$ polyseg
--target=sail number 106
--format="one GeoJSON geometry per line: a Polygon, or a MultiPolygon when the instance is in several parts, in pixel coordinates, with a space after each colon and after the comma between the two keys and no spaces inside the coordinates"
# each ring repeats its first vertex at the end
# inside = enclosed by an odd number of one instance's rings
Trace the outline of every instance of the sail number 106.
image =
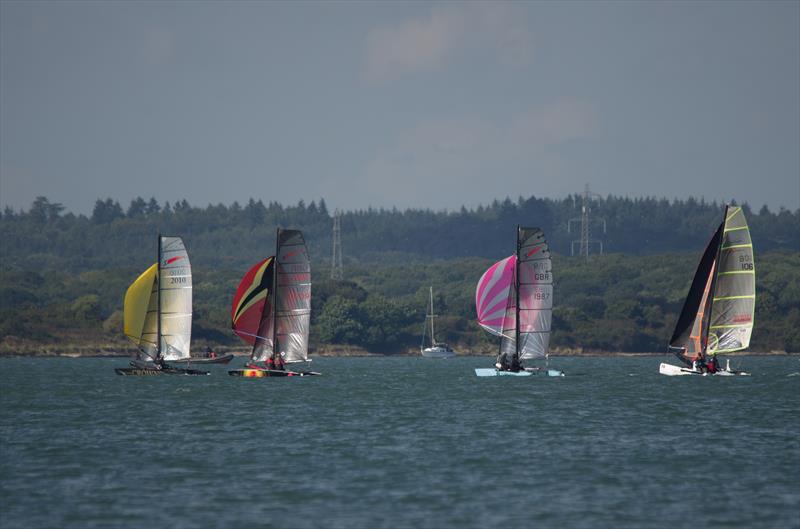
{"type": "Polygon", "coordinates": [[[752,271],[754,267],[752,260],[752,256],[748,254],[738,255],[738,262],[739,260],[741,270],[752,271]]]}

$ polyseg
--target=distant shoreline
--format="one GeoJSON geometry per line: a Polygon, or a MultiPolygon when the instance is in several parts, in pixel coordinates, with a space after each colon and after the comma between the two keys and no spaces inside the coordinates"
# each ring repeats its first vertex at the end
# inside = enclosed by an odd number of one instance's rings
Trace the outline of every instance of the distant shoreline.
{"type": "MultiPolygon", "coordinates": [[[[137,348],[127,341],[83,341],[75,337],[66,338],[62,343],[39,342],[12,336],[7,336],[0,340],[0,357],[41,357],[98,358],[109,357],[126,358],[136,353],[137,348]]],[[[309,349],[309,357],[409,357],[420,356],[419,349],[415,347],[393,352],[372,352],[358,346],[335,344],[312,344],[309,349]]],[[[557,347],[550,350],[550,357],[615,357],[638,356],[668,356],[667,351],[641,352],[619,351],[606,351],[590,349],[557,347]]],[[[247,357],[251,352],[251,347],[246,345],[217,345],[198,339],[193,345],[198,359],[210,348],[218,355],[232,354],[236,356],[247,357]]],[[[493,357],[497,354],[496,349],[465,351],[466,347],[454,346],[458,356],[470,357],[493,357]]],[[[780,356],[795,354],[775,350],[765,352],[747,351],[734,353],[730,355],[780,356]]]]}

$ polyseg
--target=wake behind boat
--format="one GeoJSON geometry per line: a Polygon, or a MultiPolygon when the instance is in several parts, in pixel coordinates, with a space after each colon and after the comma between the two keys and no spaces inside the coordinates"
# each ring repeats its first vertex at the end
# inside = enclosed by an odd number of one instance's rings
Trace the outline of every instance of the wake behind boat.
{"type": "Polygon", "coordinates": [[[538,228],[517,227],[517,253],[495,263],[481,277],[476,290],[476,309],[479,323],[486,331],[501,338],[499,354],[494,368],[475,368],[476,376],[564,376],[563,371],[543,367],[522,367],[521,360],[545,359],[547,363],[551,324],[553,287],[552,282],[552,265],[549,249],[542,230],[538,228]]]}
{"type": "Polygon", "coordinates": [[[755,273],[752,243],[747,223],[741,207],[726,205],[722,221],[706,248],[698,266],[691,286],[668,347],[685,365],[681,367],[661,362],[659,369],[660,374],[670,376],[697,375],[715,375],[719,376],[750,375],[745,372],[731,369],[729,359],[724,370],[719,368],[717,355],[741,350],[748,348],[753,328],[755,301],[755,273]]]}
{"type": "Polygon", "coordinates": [[[152,376],[165,374],[196,375],[209,375],[206,371],[175,367],[166,363],[188,359],[190,355],[192,308],[192,278],[190,262],[182,238],[158,235],[158,261],[139,276],[127,290],[124,301],[124,332],[138,347],[129,368],[116,368],[115,372],[120,375],[152,376]]]}
{"type": "Polygon", "coordinates": [[[302,231],[277,229],[275,256],[268,257],[255,265],[244,275],[234,296],[231,315],[232,327],[235,333],[246,342],[252,344],[251,361],[242,369],[229,370],[229,375],[250,378],[320,375],[312,371],[297,371],[286,369],[286,364],[308,361],[311,289],[310,262],[302,231]]]}
{"type": "Polygon", "coordinates": [[[430,347],[425,347],[425,336],[427,329],[427,321],[423,328],[423,334],[421,348],[421,356],[428,358],[449,358],[455,356],[456,353],[450,347],[447,343],[439,342],[435,342],[434,325],[434,320],[435,316],[433,306],[433,298],[432,287],[430,287],[430,313],[426,315],[426,320],[430,318],[431,342],[430,347]]]}
{"type": "Polygon", "coordinates": [[[497,368],[476,368],[475,372],[478,377],[511,376],[533,376],[537,375],[542,376],[560,377],[565,375],[562,371],[554,369],[546,369],[526,368],[517,372],[501,370],[497,368]]]}

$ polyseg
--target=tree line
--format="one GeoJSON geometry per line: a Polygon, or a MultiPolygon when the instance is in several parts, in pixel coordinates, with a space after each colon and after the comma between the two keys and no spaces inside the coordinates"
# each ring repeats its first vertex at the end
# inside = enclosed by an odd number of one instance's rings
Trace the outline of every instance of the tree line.
{"type": "MultiPolygon", "coordinates": [[[[721,217],[722,205],[696,200],[674,201],[609,197],[594,201],[592,215],[606,220],[605,255],[592,255],[589,260],[569,256],[574,233],[568,232],[568,221],[580,212],[580,196],[558,200],[524,197],[457,211],[367,209],[342,213],[342,243],[345,254],[345,281],[330,281],[331,213],[323,200],[289,206],[252,199],[246,204],[191,206],[185,201],[161,204],[154,199],[135,198],[126,209],[113,199],[98,200],[90,217],[65,212],[63,206],[39,196],[27,211],[5,210],[0,217],[0,341],[10,337],[49,344],[69,339],[77,343],[104,341],[122,344],[122,299],[129,284],[156,259],[156,233],[182,235],[194,270],[194,344],[239,344],[229,327],[230,302],[241,275],[255,262],[274,252],[276,226],[302,228],[311,252],[313,281],[311,338],[313,347],[335,344],[357,346],[373,352],[394,353],[420,347],[429,285],[434,287],[437,314],[437,339],[449,341],[462,351],[491,352],[498,344],[475,324],[473,288],[488,265],[514,252],[516,224],[543,226],[554,253],[555,299],[551,347],[615,351],[663,351],[687,291],[699,256],[721,217]]],[[[800,211],[760,209],[757,213],[745,207],[755,246],[758,296],[752,350],[800,350],[800,211]]]]}
{"type": "MultiPolygon", "coordinates": [[[[65,213],[63,206],[39,196],[27,211],[14,211],[7,207],[0,217],[0,241],[3,265],[41,271],[52,269],[82,271],[136,264],[140,267],[153,259],[156,233],[182,235],[194,262],[209,267],[242,267],[272,253],[275,242],[275,230],[277,226],[298,228],[304,232],[314,262],[329,264],[331,253],[332,216],[324,199],[288,206],[251,199],[245,204],[192,206],[184,200],[161,204],[154,199],[135,198],[126,209],[113,199],[98,199],[90,216],[65,213]]],[[[343,212],[341,218],[342,245],[346,267],[364,263],[387,263],[475,257],[490,258],[513,253],[516,224],[542,227],[555,254],[571,255],[580,225],[569,220],[580,216],[581,201],[578,195],[559,200],[532,197],[495,201],[486,206],[455,211],[369,209],[343,212]]],[[[593,236],[602,241],[604,252],[646,255],[673,252],[700,253],[722,218],[722,204],[700,200],[635,199],[609,196],[591,203],[591,219],[605,220],[605,234],[600,224],[592,223],[593,236]]],[[[800,211],[770,211],[765,205],[756,213],[744,206],[757,253],[775,250],[800,251],[800,211]]],[[[596,254],[600,245],[591,246],[596,254]]]]}

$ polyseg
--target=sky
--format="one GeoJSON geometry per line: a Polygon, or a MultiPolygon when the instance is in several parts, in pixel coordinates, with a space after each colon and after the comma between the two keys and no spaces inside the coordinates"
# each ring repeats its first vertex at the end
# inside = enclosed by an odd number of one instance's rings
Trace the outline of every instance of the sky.
{"type": "Polygon", "coordinates": [[[195,206],[258,199],[288,204],[325,198],[329,209],[400,208],[460,209],[510,197],[562,198],[589,185],[599,195],[746,201],[753,207],[800,209],[800,2],[332,2],[22,2],[0,1],[0,206],[27,209],[40,194],[76,213],[90,213],[97,198],[114,198],[125,207],[137,196],[165,201],[185,199],[195,206]]]}

